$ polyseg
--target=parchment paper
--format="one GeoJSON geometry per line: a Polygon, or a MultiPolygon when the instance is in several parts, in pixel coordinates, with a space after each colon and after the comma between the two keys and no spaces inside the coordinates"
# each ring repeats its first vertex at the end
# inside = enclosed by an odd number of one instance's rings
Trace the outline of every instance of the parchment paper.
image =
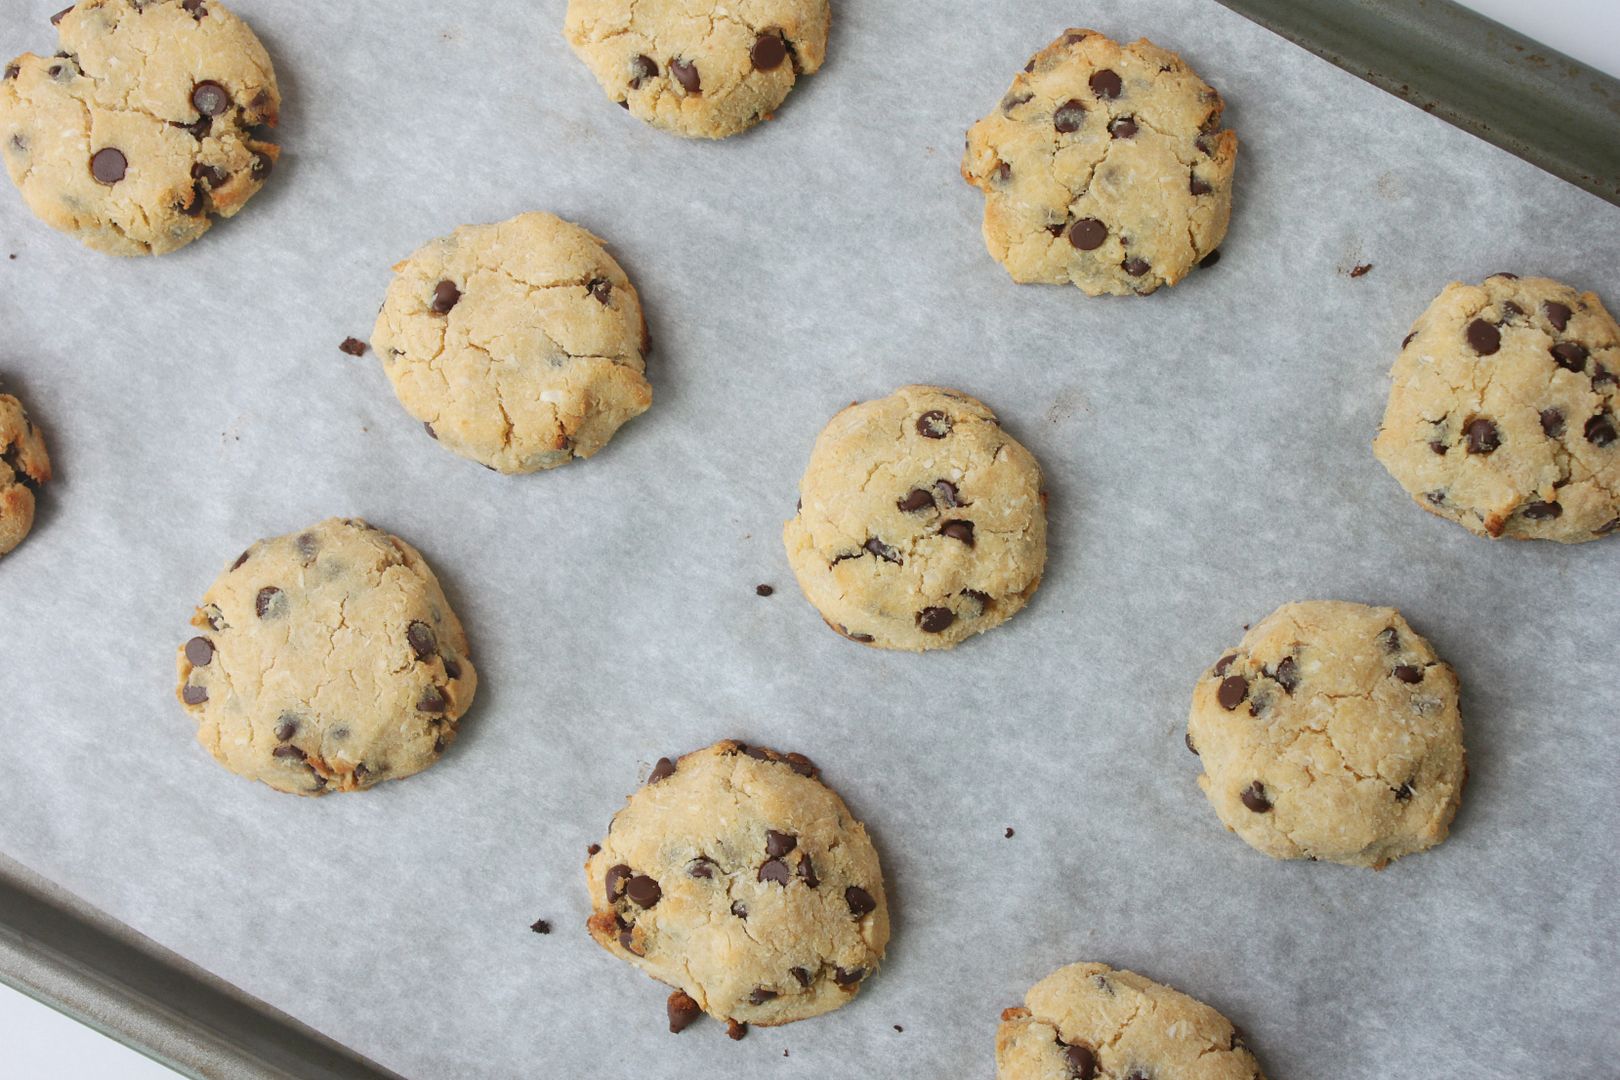
{"type": "MultiPolygon", "coordinates": [[[[1407,327],[1445,282],[1503,270],[1560,277],[1620,302],[1620,211],[1363,84],[1206,0],[839,1],[828,64],[756,132],[717,144],[686,142],[642,125],[608,102],[561,37],[564,3],[239,0],[272,52],[286,97],[283,164],[244,214],[173,257],[118,262],[51,232],[0,190],[0,363],[46,430],[59,473],[33,537],[0,565],[0,848],[210,970],[410,1077],[989,1077],[998,1012],[1058,965],[1090,957],[1143,972],[1214,1004],[1244,1029],[1271,1077],[1613,1075],[1620,1048],[1616,869],[1620,544],[1489,543],[1418,510],[1370,454],[1391,363],[1407,327]],[[587,938],[581,860],[651,761],[731,735],[810,754],[871,828],[885,865],[896,927],[886,966],[847,1010],[731,1043],[714,1022],[667,1035],[660,988],[587,938]],[[304,801],[238,779],[212,763],[173,697],[173,649],[211,578],[249,542],[336,514],[365,516],[423,549],[468,627],[482,680],[461,742],[430,772],[359,795],[304,801]],[[1318,596],[1398,605],[1459,671],[1472,777],[1451,840],[1380,873],[1268,860],[1225,832],[1197,789],[1182,735],[1190,689],[1203,668],[1278,603],[1318,596]],[[1224,93],[1241,140],[1236,212],[1220,265],[1147,299],[1088,299],[1073,289],[1015,286],[982,249],[979,196],[956,175],[965,127],[994,106],[1028,55],[1071,24],[1170,46],[1224,93]],[[433,235],[537,207],[604,235],[642,292],[652,325],[655,404],[595,459],[546,475],[505,479],[437,448],[396,403],[375,359],[340,355],[344,336],[367,336],[394,263],[433,235]],[[1035,602],[1006,626],[942,656],[889,655],[840,641],[797,593],[778,538],[814,435],[840,406],[919,380],[982,395],[1048,471],[1052,556],[1035,602]]],[[[64,0],[15,0],[0,16],[0,52],[54,49],[48,15],[64,0]]]]}

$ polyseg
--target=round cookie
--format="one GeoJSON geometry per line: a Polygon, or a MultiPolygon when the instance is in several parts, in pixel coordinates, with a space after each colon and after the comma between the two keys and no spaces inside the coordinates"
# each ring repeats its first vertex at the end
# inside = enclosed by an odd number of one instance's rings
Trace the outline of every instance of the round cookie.
{"type": "Polygon", "coordinates": [[[635,0],[569,0],[564,31],[572,47],[597,78],[608,97],[647,123],[688,137],[719,138],[738,133],[769,117],[788,95],[799,76],[817,72],[825,57],[830,19],[828,0],[746,0],[732,5],[706,0],[638,5],[635,0]]]}
{"type": "Polygon", "coordinates": [[[1143,39],[1124,47],[1093,30],[1070,29],[1034,56],[994,111],[970,127],[961,175],[985,194],[983,234],[990,253],[1018,283],[1074,284],[1088,294],[1148,294],[1165,284],[1175,284],[1221,244],[1229,221],[1237,136],[1219,127],[1225,102],[1176,55],[1143,39]]]}
{"type": "Polygon", "coordinates": [[[1031,454],[1003,430],[988,406],[962,393],[930,386],[905,386],[888,397],[848,407],[833,418],[817,440],[801,483],[799,511],[783,528],[788,557],[803,592],[831,627],[849,639],[878,647],[916,651],[950,647],[1011,617],[1027,603],[1039,584],[1046,556],[1045,493],[1039,466],[1031,454]]]}
{"type": "Polygon", "coordinates": [[[52,477],[51,465],[46,450],[42,433],[30,420],[20,401],[12,395],[0,393],[0,556],[4,556],[18,546],[30,531],[34,520],[38,492],[52,477]]]}
{"type": "Polygon", "coordinates": [[[473,699],[478,681],[463,630],[432,571],[414,547],[360,520],[331,518],[299,533],[257,542],[230,565],[208,590],[192,621],[200,632],[178,650],[178,697],[198,724],[198,739],[225,768],[280,790],[307,796],[360,789],[416,773],[436,761],[456,735],[458,723],[473,699]]]}
{"type": "Polygon", "coordinates": [[[1251,846],[1277,859],[1305,858],[1380,869],[1391,860],[1441,843],[1457,810],[1466,773],[1456,674],[1395,610],[1333,600],[1286,604],[1256,625],[1200,679],[1192,698],[1186,745],[1201,757],[1204,773],[1197,780],[1222,822],[1251,846]]]}
{"type": "Polygon", "coordinates": [[[1134,973],[1098,963],[1075,963],[1059,969],[1029,989],[1024,1006],[1005,1009],[996,1037],[997,1080],[1263,1080],[1262,1070],[1235,1027],[1216,1010],[1186,995],[1134,973]]]}
{"type": "Polygon", "coordinates": [[[670,1029],[679,1031],[701,1011],[731,1023],[733,1037],[741,1037],[742,1024],[778,1025],[826,1013],[849,1002],[880,963],[889,937],[888,911],[878,858],[864,828],[805,757],[726,740],[673,761],[664,758],[611,822],[607,836],[585,864],[593,911],[587,929],[602,947],[676,989],[669,1000],[670,1029]]]}
{"type": "Polygon", "coordinates": [[[1620,329],[1596,296],[1548,279],[1496,274],[1476,287],[1453,282],[1435,299],[1413,327],[1392,370],[1393,385],[1374,450],[1379,460],[1421,507],[1483,536],[1579,543],[1620,532],[1620,329]]]}
{"type": "Polygon", "coordinates": [[[262,186],[279,152],[257,129],[277,124],[280,96],[270,59],[252,30],[217,0],[85,0],[55,17],[60,51],[54,56],[21,55],[7,66],[0,81],[0,142],[9,173],[35,215],[54,228],[74,235],[91,248],[117,255],[165,254],[188,244],[210,229],[214,216],[233,217],[262,186]]]}
{"type": "Polygon", "coordinates": [[[653,394],[644,374],[649,339],[638,295],[619,265],[588,231],[547,213],[530,212],[498,224],[465,226],[429,243],[398,266],[376,323],[371,341],[402,405],[448,449],[506,474],[530,473],[594,455],[622,425],[648,408],[653,394]]]}

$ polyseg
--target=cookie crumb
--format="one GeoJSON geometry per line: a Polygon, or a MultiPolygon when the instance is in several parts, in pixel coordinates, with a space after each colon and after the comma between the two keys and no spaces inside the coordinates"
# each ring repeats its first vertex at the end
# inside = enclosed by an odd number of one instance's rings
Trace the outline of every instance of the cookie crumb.
{"type": "Polygon", "coordinates": [[[548,920],[541,919],[532,924],[530,928],[534,933],[545,935],[551,933],[551,925],[548,920]]]}
{"type": "Polygon", "coordinates": [[[357,357],[365,355],[369,348],[368,343],[353,337],[346,337],[339,347],[340,351],[350,356],[357,357]]]}
{"type": "Polygon", "coordinates": [[[1365,275],[1373,269],[1373,264],[1368,263],[1366,264],[1359,264],[1353,267],[1349,272],[1349,277],[1354,278],[1358,278],[1365,275]]]}
{"type": "Polygon", "coordinates": [[[734,1019],[727,1019],[727,1036],[734,1041],[739,1041],[745,1037],[748,1031],[748,1027],[746,1023],[740,1022],[734,1019]]]}
{"type": "Polygon", "coordinates": [[[774,594],[774,587],[768,584],[760,584],[756,586],[756,594],[761,597],[768,597],[774,594]]]}
{"type": "Polygon", "coordinates": [[[683,991],[677,990],[671,993],[667,1000],[667,1013],[670,1033],[677,1034],[685,1029],[701,1015],[701,1010],[694,999],[683,991]]]}
{"type": "Polygon", "coordinates": [[[588,855],[593,856],[599,853],[601,849],[599,844],[592,843],[587,848],[588,855]]]}
{"type": "Polygon", "coordinates": [[[1015,831],[1013,827],[1007,826],[1005,831],[1004,838],[1009,839],[1014,837],[1015,831]]]}

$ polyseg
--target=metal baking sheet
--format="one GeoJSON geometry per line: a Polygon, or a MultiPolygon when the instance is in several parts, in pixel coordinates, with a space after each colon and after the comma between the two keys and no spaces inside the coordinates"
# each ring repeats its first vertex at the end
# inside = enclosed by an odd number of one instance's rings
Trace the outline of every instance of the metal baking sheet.
{"type": "MultiPolygon", "coordinates": [[[[840,3],[828,63],[759,131],[719,144],[689,144],[643,127],[607,102],[560,38],[563,5],[239,2],[275,56],[287,100],[283,165],[245,214],[176,256],[123,263],[77,248],[0,192],[3,370],[47,431],[58,470],[34,537],[0,564],[0,736],[14,765],[0,782],[0,851],[132,931],[76,960],[105,983],[157,974],[160,1003],[191,973],[248,1011],[213,1028],[222,1062],[158,1051],[197,1076],[319,1072],[254,1050],[294,1036],[272,1009],[406,1077],[989,1075],[996,1015],[1056,965],[1089,957],[1136,969],[1210,1001],[1244,1028],[1271,1076],[1507,1076],[1609,1068],[1619,1050],[1616,923],[1616,546],[1492,545],[1417,510],[1370,456],[1390,362],[1409,323],[1445,282],[1505,270],[1556,275],[1615,299],[1620,211],[1331,66],[1207,0],[1022,2],[987,20],[982,4],[840,3]],[[730,1043],[718,1024],[665,1033],[660,989],[589,942],[579,862],[650,761],[726,735],[806,751],[870,826],[885,864],[897,929],[885,969],[847,1010],[730,1043]],[[248,542],[334,514],[362,514],[422,548],[467,624],[482,685],[457,747],[429,773],[358,796],[299,801],[233,778],[204,755],[172,696],[172,650],[213,574],[248,542]],[[1188,694],[1201,669],[1277,603],[1316,595],[1398,605],[1459,670],[1473,777],[1452,840],[1379,874],[1265,859],[1223,831],[1199,794],[1181,736],[1188,694]],[[1072,23],[1175,48],[1226,95],[1241,140],[1235,220],[1219,265],[1149,299],[1090,300],[1069,289],[1014,287],[981,248],[978,196],[955,175],[963,130],[996,102],[1027,55],[1072,23]],[[537,207],[604,235],[643,293],[653,330],[655,404],[596,459],[543,477],[501,478],[442,452],[397,407],[375,362],[338,353],[344,336],[366,336],[393,263],[432,235],[537,207]],[[1052,498],[1050,566],[1033,605],[1006,626],[943,656],[883,655],[837,639],[796,593],[777,536],[814,435],[839,406],[910,381],[940,382],[983,396],[1046,466],[1052,498]],[[117,942],[141,946],[131,970],[113,969],[117,942]]],[[[0,13],[0,49],[48,51],[51,5],[21,0],[0,13]]],[[[27,981],[38,947],[0,952],[7,980],[51,997],[65,961],[27,981]]],[[[0,922],[15,945],[22,906],[5,893],[0,922]]],[[[152,1049],[143,1021],[101,1025],[152,1049]]]]}

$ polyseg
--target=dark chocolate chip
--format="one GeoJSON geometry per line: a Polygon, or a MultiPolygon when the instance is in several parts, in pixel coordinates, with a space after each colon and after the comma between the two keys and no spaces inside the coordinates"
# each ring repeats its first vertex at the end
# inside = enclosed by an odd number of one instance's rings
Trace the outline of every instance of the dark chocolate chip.
{"type": "Polygon", "coordinates": [[[365,355],[369,348],[368,343],[353,337],[346,337],[339,347],[340,351],[350,356],[357,357],[365,355]]]}
{"type": "Polygon", "coordinates": [[[921,488],[911,490],[906,496],[896,502],[898,507],[902,512],[914,512],[934,506],[934,499],[930,492],[921,488]]]}
{"type": "Polygon", "coordinates": [[[8,81],[16,79],[20,73],[20,68],[15,64],[9,64],[5,67],[3,78],[8,81]]]}
{"type": "Polygon", "coordinates": [[[599,853],[601,849],[599,844],[591,843],[593,844],[588,845],[587,850],[588,855],[593,856],[599,853]]]}
{"type": "Polygon", "coordinates": [[[1543,306],[1544,313],[1555,330],[1561,332],[1565,330],[1572,313],[1571,309],[1564,304],[1552,301],[1546,301],[1543,306]]]}
{"type": "Polygon", "coordinates": [[[300,724],[296,717],[288,713],[283,713],[280,717],[274,732],[276,739],[280,742],[287,742],[294,736],[299,729],[300,724]]]}
{"type": "Polygon", "coordinates": [[[757,873],[757,880],[761,882],[772,882],[782,885],[787,885],[792,874],[784,860],[772,858],[768,860],[761,865],[757,873]]]}
{"type": "Polygon", "coordinates": [[[1540,412],[1540,421],[1542,429],[1548,437],[1555,438],[1561,435],[1565,428],[1565,421],[1562,412],[1554,407],[1540,412]]]}
{"type": "Polygon", "coordinates": [[[1588,420],[1584,426],[1584,434],[1587,440],[1598,447],[1606,447],[1614,443],[1617,437],[1617,431],[1611,417],[1606,414],[1600,413],[1588,420]]]}
{"type": "Polygon", "coordinates": [[[1235,710],[1248,696],[1248,682],[1243,676],[1233,675],[1225,678],[1220,684],[1217,691],[1217,701],[1225,709],[1229,711],[1235,710]]]}
{"type": "Polygon", "coordinates": [[[194,20],[198,21],[207,16],[208,12],[203,0],[182,0],[181,8],[193,16],[194,20]]]}
{"type": "Polygon", "coordinates": [[[1417,335],[1415,330],[1407,334],[1402,342],[1402,349],[1404,349],[1410,345],[1417,335]]]}
{"type": "Polygon", "coordinates": [[[1299,679],[1296,660],[1293,656],[1288,656],[1279,661],[1271,677],[1291,696],[1298,685],[1299,679]]]}
{"type": "Polygon", "coordinates": [[[1100,98],[1115,99],[1120,96],[1123,86],[1120,76],[1112,70],[1105,69],[1094,73],[1089,80],[1090,87],[1096,97],[1100,98]]]}
{"type": "Polygon", "coordinates": [[[1151,268],[1149,263],[1137,257],[1128,257],[1121,264],[1122,268],[1127,274],[1138,277],[1147,273],[1151,268]]]}
{"type": "Polygon", "coordinates": [[[942,479],[936,481],[933,486],[934,492],[940,504],[948,508],[953,508],[965,505],[960,499],[957,487],[951,482],[942,479]]]}
{"type": "Polygon", "coordinates": [[[761,597],[768,597],[774,594],[774,587],[768,584],[758,584],[755,590],[757,595],[761,597]]]}
{"type": "Polygon", "coordinates": [[[1083,125],[1086,111],[1082,102],[1077,99],[1070,99],[1058,107],[1053,113],[1053,122],[1055,130],[1060,133],[1071,133],[1077,130],[1083,125]]]}
{"type": "Polygon", "coordinates": [[[1413,789],[1410,782],[1404,782],[1399,789],[1393,789],[1395,798],[1400,801],[1409,801],[1413,794],[1413,789]]]}
{"type": "Polygon", "coordinates": [[[850,886],[845,889],[844,897],[853,917],[860,918],[875,911],[877,906],[876,902],[869,892],[858,886],[850,886]]]}
{"type": "Polygon", "coordinates": [[[672,75],[688,93],[696,94],[701,92],[701,79],[695,62],[673,57],[668,65],[672,75]]]}
{"type": "Polygon", "coordinates": [[[230,108],[232,101],[229,91],[219,83],[211,80],[196,83],[191,95],[191,103],[200,115],[212,118],[223,114],[230,108]]]}
{"type": "Polygon", "coordinates": [[[1258,780],[1253,782],[1240,793],[1241,800],[1246,807],[1255,813],[1262,813],[1270,811],[1273,805],[1267,798],[1263,784],[1258,780]]]}
{"type": "Polygon", "coordinates": [[[733,1019],[727,1019],[727,1037],[734,1041],[739,1041],[746,1037],[748,1029],[747,1024],[733,1019]]]}
{"type": "Polygon", "coordinates": [[[1065,1059],[1074,1077],[1078,1080],[1091,1080],[1095,1075],[1095,1068],[1096,1064],[1095,1055],[1089,1047],[1082,1045],[1071,1045],[1066,1048],[1065,1059]]]}
{"type": "Polygon", "coordinates": [[[1183,737],[1188,750],[1196,755],[1199,753],[1195,745],[1189,732],[1183,737]]]}
{"type": "Polygon", "coordinates": [[[445,711],[447,706],[447,701],[442,691],[437,686],[429,686],[423,690],[417,703],[417,710],[426,713],[441,713],[445,711]]]}
{"type": "Polygon", "coordinates": [[[229,180],[229,175],[223,168],[197,163],[192,166],[191,175],[193,179],[205,182],[210,188],[217,189],[223,186],[229,180]]]}
{"type": "Polygon", "coordinates": [[[268,586],[263,588],[257,593],[255,603],[256,614],[261,618],[267,618],[276,617],[282,614],[285,608],[284,595],[280,589],[272,586],[268,586]]]}
{"type": "Polygon", "coordinates": [[[184,649],[187,660],[195,667],[207,666],[211,662],[215,650],[211,641],[205,637],[198,636],[191,639],[187,642],[184,649]]]}
{"type": "Polygon", "coordinates": [[[701,1010],[696,1001],[684,992],[677,989],[669,995],[667,1002],[667,1012],[669,1032],[677,1034],[684,1030],[701,1015],[701,1010]]]}
{"type": "Polygon", "coordinates": [[[447,314],[454,308],[461,298],[462,294],[458,287],[452,282],[448,280],[441,280],[435,287],[431,310],[437,314],[447,314]]]}
{"type": "Polygon", "coordinates": [[[1583,371],[1588,354],[1588,350],[1576,342],[1561,342],[1551,347],[1550,352],[1558,366],[1569,371],[1579,373],[1583,371]]]}
{"type": "Polygon", "coordinates": [[[1348,276],[1353,279],[1362,277],[1371,271],[1374,265],[1370,264],[1358,264],[1351,269],[1348,276]]]}
{"type": "Polygon", "coordinates": [[[762,1005],[774,999],[779,996],[777,992],[763,987],[756,987],[749,995],[748,1001],[754,1005],[762,1005]]]}
{"type": "Polygon", "coordinates": [[[604,278],[594,278],[587,285],[588,293],[601,304],[605,306],[609,304],[612,290],[612,283],[604,278]]]}
{"type": "Polygon", "coordinates": [[[794,967],[790,969],[790,973],[801,986],[807,988],[811,985],[812,979],[811,973],[802,967],[794,967]]]}
{"type": "Polygon", "coordinates": [[[676,763],[667,757],[662,757],[656,762],[647,779],[649,785],[660,781],[674,774],[676,770],[676,763]]]}
{"type": "Polygon", "coordinates": [[[740,901],[734,901],[730,906],[730,911],[733,916],[739,918],[747,920],[748,916],[748,908],[740,901]]]}
{"type": "Polygon", "coordinates": [[[1531,520],[1539,521],[1557,519],[1562,513],[1562,506],[1557,502],[1537,501],[1526,504],[1522,510],[1523,516],[1531,520]]]}
{"type": "Polygon", "coordinates": [[[1194,174],[1190,177],[1189,189],[1191,194],[1195,196],[1207,194],[1213,190],[1210,184],[1194,174]]]}
{"type": "Polygon", "coordinates": [[[50,17],[50,23],[54,26],[58,25],[63,18],[73,10],[73,5],[56,13],[50,17]]]}
{"type": "Polygon", "coordinates": [[[1222,657],[1213,668],[1213,672],[1215,676],[1223,676],[1232,663],[1237,659],[1236,654],[1229,654],[1222,657]]]}
{"type": "Polygon", "coordinates": [[[209,699],[205,688],[200,686],[187,684],[182,690],[182,701],[188,705],[202,704],[209,699]]]}
{"type": "Polygon", "coordinates": [[[308,760],[306,753],[298,747],[288,744],[275,747],[272,751],[272,757],[302,761],[308,760]]]}
{"type": "Polygon", "coordinates": [[[1475,319],[1468,324],[1465,333],[1467,342],[1474,351],[1482,356],[1495,354],[1500,349],[1500,331],[1496,326],[1481,319],[1475,319]]]}
{"type": "Polygon", "coordinates": [[[706,856],[699,856],[688,865],[688,875],[694,878],[712,880],[716,864],[706,856]]]}
{"type": "Polygon", "coordinates": [[[750,51],[751,62],[756,70],[766,71],[775,69],[786,59],[787,53],[786,45],[780,32],[768,31],[758,35],[750,51]]]}
{"type": "Polygon", "coordinates": [[[549,921],[541,919],[533,923],[530,928],[533,932],[544,935],[549,935],[551,931],[551,925],[549,921]]]}
{"type": "Polygon", "coordinates": [[[1620,517],[1617,517],[1596,528],[1595,534],[1601,536],[1608,535],[1620,531],[1620,517]]]}
{"type": "Polygon", "coordinates": [[[1594,369],[1591,379],[1594,389],[1609,384],[1613,384],[1620,380],[1603,365],[1599,363],[1594,363],[1594,369]]]}
{"type": "Polygon", "coordinates": [[[896,548],[883,542],[876,538],[871,538],[863,545],[865,550],[871,554],[886,561],[899,565],[903,564],[903,559],[896,548]]]}
{"type": "Polygon", "coordinates": [[[1068,234],[1069,243],[1077,250],[1090,251],[1100,247],[1106,239],[1108,234],[1107,227],[1099,219],[1087,217],[1076,221],[1070,228],[1068,234]]]}
{"type": "Polygon", "coordinates": [[[1377,635],[1377,639],[1386,651],[1394,653],[1400,649],[1400,635],[1396,628],[1392,626],[1386,628],[1377,635]]]}
{"type": "Polygon", "coordinates": [[[850,970],[835,966],[834,971],[834,982],[841,987],[846,987],[855,985],[865,978],[866,972],[865,968],[857,968],[850,970]]]}
{"type": "Polygon", "coordinates": [[[1488,276],[1492,278],[1502,278],[1508,280],[1518,280],[1519,276],[1509,272],[1497,272],[1488,276]]]}
{"type": "Polygon", "coordinates": [[[779,858],[795,850],[797,846],[797,838],[792,835],[768,829],[766,835],[766,854],[771,858],[779,858]]]}
{"type": "Polygon", "coordinates": [[[918,627],[925,632],[932,633],[942,632],[950,627],[955,621],[955,615],[949,608],[937,606],[931,606],[923,609],[917,613],[916,620],[918,627]]]}
{"type": "Polygon", "coordinates": [[[974,547],[974,526],[972,521],[953,519],[945,522],[940,529],[941,535],[960,541],[969,547],[974,547]]]}
{"type": "Polygon", "coordinates": [[[802,754],[793,752],[783,755],[782,761],[798,774],[812,779],[818,775],[819,770],[809,758],[802,754]]]}
{"type": "Polygon", "coordinates": [[[432,438],[436,440],[438,439],[437,433],[430,422],[424,422],[423,427],[427,434],[432,438]]]}
{"type": "Polygon", "coordinates": [[[1443,455],[1447,453],[1448,448],[1444,441],[1436,439],[1432,441],[1428,444],[1432,452],[1438,455],[1443,455]]]}
{"type": "Polygon", "coordinates": [[[254,151],[254,160],[250,170],[250,175],[255,179],[262,180],[270,174],[274,165],[274,161],[270,155],[261,151],[254,151]]]}
{"type": "Polygon", "coordinates": [[[638,88],[644,79],[657,76],[659,72],[658,64],[651,58],[641,53],[630,60],[629,67],[630,74],[629,85],[632,89],[638,88]]]}
{"type": "Polygon", "coordinates": [[[1392,673],[1395,678],[1407,684],[1416,684],[1421,682],[1424,676],[1423,669],[1415,665],[1399,665],[1394,668],[1392,673]]]}
{"type": "Polygon", "coordinates": [[[1491,420],[1482,417],[1471,420],[1464,429],[1467,449],[1470,454],[1483,455],[1493,453],[1500,445],[1500,439],[1497,427],[1491,420]]]}
{"type": "Polygon", "coordinates": [[[1138,133],[1138,126],[1133,117],[1119,117],[1109,122],[1108,131],[1113,139],[1131,139],[1138,133]]]}
{"type": "Polygon", "coordinates": [[[625,892],[629,899],[643,909],[653,908],[661,898],[661,889],[654,879],[644,874],[639,874],[630,878],[626,885],[625,892]]]}
{"type": "Polygon", "coordinates": [[[427,661],[437,654],[436,636],[430,626],[421,621],[413,621],[407,625],[406,640],[419,661],[427,661]]]}
{"type": "Polygon", "coordinates": [[[1001,162],[992,170],[991,177],[997,184],[1004,184],[1010,180],[1012,175],[1011,165],[1005,162],[1001,162]]]}
{"type": "Polygon", "coordinates": [[[920,435],[933,439],[943,439],[951,433],[953,425],[950,415],[940,410],[931,410],[919,416],[915,423],[915,428],[920,435]]]}
{"type": "Polygon", "coordinates": [[[454,680],[459,679],[461,675],[461,669],[459,663],[446,655],[443,660],[444,667],[446,675],[449,679],[454,680]]]}
{"type": "Polygon", "coordinates": [[[91,157],[90,170],[95,180],[106,185],[113,185],[123,180],[126,176],[128,163],[124,153],[115,148],[109,147],[98,151],[91,157]]]}

